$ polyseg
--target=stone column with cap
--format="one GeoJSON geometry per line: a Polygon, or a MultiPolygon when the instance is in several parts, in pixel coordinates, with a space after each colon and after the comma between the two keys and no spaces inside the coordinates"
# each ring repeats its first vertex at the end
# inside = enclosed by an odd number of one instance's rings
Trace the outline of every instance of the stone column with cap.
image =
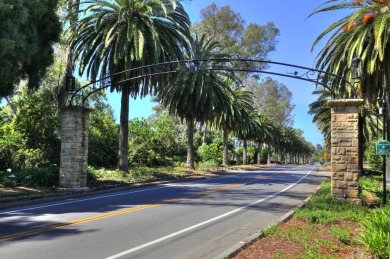
{"type": "Polygon", "coordinates": [[[83,107],[64,107],[62,110],[61,133],[61,149],[60,172],[60,188],[77,189],[81,190],[83,189],[87,189],[87,176],[88,154],[89,117],[91,110],[83,107]]]}
{"type": "Polygon", "coordinates": [[[361,99],[337,99],[328,101],[328,106],[331,110],[331,167],[332,175],[331,180],[332,196],[337,199],[344,199],[359,202],[359,188],[358,181],[359,173],[358,168],[359,150],[358,126],[360,106],[365,102],[361,99]]]}

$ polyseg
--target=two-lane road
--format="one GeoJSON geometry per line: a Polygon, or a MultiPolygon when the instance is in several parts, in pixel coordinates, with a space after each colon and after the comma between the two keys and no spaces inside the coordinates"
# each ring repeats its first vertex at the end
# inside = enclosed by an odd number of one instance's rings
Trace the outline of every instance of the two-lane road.
{"type": "Polygon", "coordinates": [[[313,166],[299,166],[285,165],[260,171],[229,173],[225,176],[194,181],[172,183],[156,186],[57,202],[0,211],[0,258],[180,258],[212,258],[259,230],[273,224],[281,217],[298,205],[313,192],[327,178],[317,173],[313,166]]]}

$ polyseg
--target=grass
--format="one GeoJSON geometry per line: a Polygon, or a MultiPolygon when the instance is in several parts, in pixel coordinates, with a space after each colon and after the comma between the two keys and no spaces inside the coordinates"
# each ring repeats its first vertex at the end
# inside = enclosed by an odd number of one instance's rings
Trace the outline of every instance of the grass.
{"type": "Polygon", "coordinates": [[[136,183],[140,183],[156,181],[172,180],[190,176],[203,174],[207,171],[193,171],[182,169],[184,168],[168,167],[153,168],[145,167],[138,167],[130,169],[128,173],[123,172],[118,170],[96,169],[88,167],[89,182],[89,186],[91,187],[100,185],[111,184],[136,183]]]}
{"type": "Polygon", "coordinates": [[[363,219],[368,212],[369,208],[352,203],[333,199],[331,195],[331,185],[330,181],[326,181],[322,186],[316,193],[311,196],[310,200],[306,203],[304,207],[296,210],[294,215],[298,218],[305,219],[312,223],[330,224],[330,223],[342,220],[349,220],[359,222],[363,219]]]}

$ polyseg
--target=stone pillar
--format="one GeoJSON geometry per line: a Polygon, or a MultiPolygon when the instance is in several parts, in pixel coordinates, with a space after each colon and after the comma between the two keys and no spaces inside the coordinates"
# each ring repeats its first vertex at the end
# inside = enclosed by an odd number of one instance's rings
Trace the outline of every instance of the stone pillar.
{"type": "Polygon", "coordinates": [[[60,175],[60,188],[69,188],[78,189],[87,188],[87,174],[88,152],[89,117],[91,110],[83,107],[65,107],[62,109],[61,146],[60,175]]]}
{"type": "Polygon", "coordinates": [[[358,150],[359,146],[358,133],[359,107],[363,104],[363,99],[340,99],[328,101],[328,105],[331,109],[331,165],[332,177],[331,181],[332,191],[332,196],[337,199],[347,199],[353,201],[359,199],[359,190],[358,179],[359,175],[358,166],[358,158],[359,160],[358,150]]]}

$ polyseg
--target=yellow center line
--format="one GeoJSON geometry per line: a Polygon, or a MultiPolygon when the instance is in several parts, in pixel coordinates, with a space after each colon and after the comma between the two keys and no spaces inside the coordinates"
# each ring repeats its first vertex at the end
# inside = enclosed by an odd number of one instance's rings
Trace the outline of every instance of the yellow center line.
{"type": "Polygon", "coordinates": [[[260,179],[264,179],[264,177],[260,177],[256,179],[248,182],[236,184],[232,184],[224,187],[201,192],[187,196],[181,197],[165,200],[159,203],[153,203],[130,208],[122,209],[115,211],[109,212],[99,215],[85,218],[68,222],[61,223],[59,224],[28,231],[13,234],[0,237],[0,242],[15,238],[27,236],[44,232],[56,229],[59,229],[80,224],[99,220],[111,217],[133,212],[151,208],[167,204],[185,200],[214,193],[227,190],[236,188],[245,185],[250,184],[260,179]]]}

